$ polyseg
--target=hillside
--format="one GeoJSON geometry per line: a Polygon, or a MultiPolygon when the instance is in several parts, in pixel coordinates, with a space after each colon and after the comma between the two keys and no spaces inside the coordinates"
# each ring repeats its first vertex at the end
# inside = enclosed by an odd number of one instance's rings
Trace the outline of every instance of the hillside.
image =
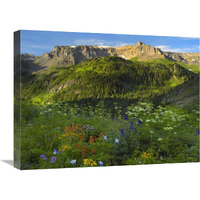
{"type": "Polygon", "coordinates": [[[166,63],[158,62],[142,62],[126,60],[119,57],[108,56],[108,57],[90,59],[83,61],[77,65],[66,68],[55,68],[35,74],[26,76],[23,79],[23,84],[22,86],[23,90],[22,94],[24,98],[37,102],[41,102],[74,101],[84,101],[102,99],[113,99],[113,101],[117,101],[120,99],[132,100],[142,98],[154,98],[167,92],[172,88],[196,77],[196,74],[187,70],[177,63],[170,62],[166,63]]]}
{"type": "Polygon", "coordinates": [[[169,93],[165,94],[162,100],[163,101],[169,104],[174,105],[177,107],[182,107],[186,108],[190,110],[199,110],[199,74],[192,79],[187,81],[182,84],[177,86],[170,91],[169,93]]]}

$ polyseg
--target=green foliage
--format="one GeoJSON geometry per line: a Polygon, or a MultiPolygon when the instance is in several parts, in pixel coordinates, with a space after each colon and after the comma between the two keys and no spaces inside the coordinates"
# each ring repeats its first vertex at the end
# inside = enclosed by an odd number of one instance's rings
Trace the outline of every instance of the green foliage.
{"type": "Polygon", "coordinates": [[[121,58],[109,56],[111,57],[107,57],[90,59],[82,62],[75,66],[73,66],[63,69],[52,68],[47,72],[40,73],[27,77],[25,76],[22,81],[22,96],[26,99],[32,99],[33,102],[39,102],[41,103],[63,101],[77,101],[87,99],[87,100],[106,99],[117,99],[117,101],[121,99],[155,98],[159,95],[167,93],[171,88],[181,84],[186,81],[196,76],[194,73],[187,70],[180,65],[180,64],[168,61],[154,61],[142,62],[125,60],[121,58]]]}
{"type": "MultiPolygon", "coordinates": [[[[125,115],[120,112],[116,112],[115,117],[106,109],[102,100],[96,107],[85,105],[78,106],[78,105],[71,106],[62,102],[43,106],[24,101],[21,108],[23,113],[30,113],[26,115],[22,115],[21,130],[15,145],[17,151],[21,151],[21,160],[20,169],[78,167],[82,167],[97,166],[100,161],[104,166],[138,164],[172,163],[181,162],[199,162],[199,136],[197,130],[199,127],[199,112],[189,112],[183,109],[162,105],[155,107],[152,103],[144,102],[138,102],[137,105],[132,105],[127,108],[125,115]],[[76,165],[70,162],[76,160],[76,165]]],[[[116,110],[120,109],[119,105],[115,104],[116,110]]]]}

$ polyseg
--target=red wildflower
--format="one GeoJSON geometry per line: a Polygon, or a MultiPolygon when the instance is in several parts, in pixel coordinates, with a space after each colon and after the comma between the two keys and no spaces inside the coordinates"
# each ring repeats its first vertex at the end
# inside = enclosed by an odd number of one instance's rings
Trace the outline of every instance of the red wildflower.
{"type": "Polygon", "coordinates": [[[92,136],[90,136],[90,143],[94,143],[94,140],[92,136]]]}
{"type": "Polygon", "coordinates": [[[86,152],[86,150],[84,148],[82,152],[82,157],[84,157],[86,152]]]}
{"type": "Polygon", "coordinates": [[[92,150],[92,152],[90,153],[95,154],[96,152],[96,150],[92,150]]]}
{"type": "Polygon", "coordinates": [[[103,132],[102,130],[99,136],[99,138],[101,138],[103,134],[103,132]]]}

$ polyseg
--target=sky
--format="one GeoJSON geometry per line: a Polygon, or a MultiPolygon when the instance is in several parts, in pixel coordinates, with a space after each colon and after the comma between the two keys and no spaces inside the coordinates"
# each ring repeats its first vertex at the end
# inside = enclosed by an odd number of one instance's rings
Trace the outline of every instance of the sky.
{"type": "Polygon", "coordinates": [[[140,35],[115,34],[86,33],[70,32],[42,31],[21,30],[21,54],[27,53],[32,54],[36,56],[39,56],[46,52],[50,52],[56,45],[63,46],[89,45],[107,46],[118,47],[116,46],[135,45],[139,40],[147,45],[149,45],[160,48],[162,51],[179,52],[199,52],[199,38],[179,37],[156,36],[140,35]]]}

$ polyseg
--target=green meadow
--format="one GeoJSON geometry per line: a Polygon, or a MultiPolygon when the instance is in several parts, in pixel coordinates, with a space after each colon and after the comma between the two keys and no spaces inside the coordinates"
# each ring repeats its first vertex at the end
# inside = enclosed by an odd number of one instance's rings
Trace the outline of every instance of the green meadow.
{"type": "Polygon", "coordinates": [[[114,56],[100,58],[88,59],[74,66],[58,68],[54,66],[35,73],[23,73],[20,84],[16,81],[16,93],[21,93],[21,97],[15,95],[15,148],[15,165],[21,169],[37,169],[75,167],[95,167],[125,165],[135,165],[150,164],[199,162],[199,71],[197,66],[191,66],[163,59],[157,59],[148,61],[127,60],[114,56]]]}

